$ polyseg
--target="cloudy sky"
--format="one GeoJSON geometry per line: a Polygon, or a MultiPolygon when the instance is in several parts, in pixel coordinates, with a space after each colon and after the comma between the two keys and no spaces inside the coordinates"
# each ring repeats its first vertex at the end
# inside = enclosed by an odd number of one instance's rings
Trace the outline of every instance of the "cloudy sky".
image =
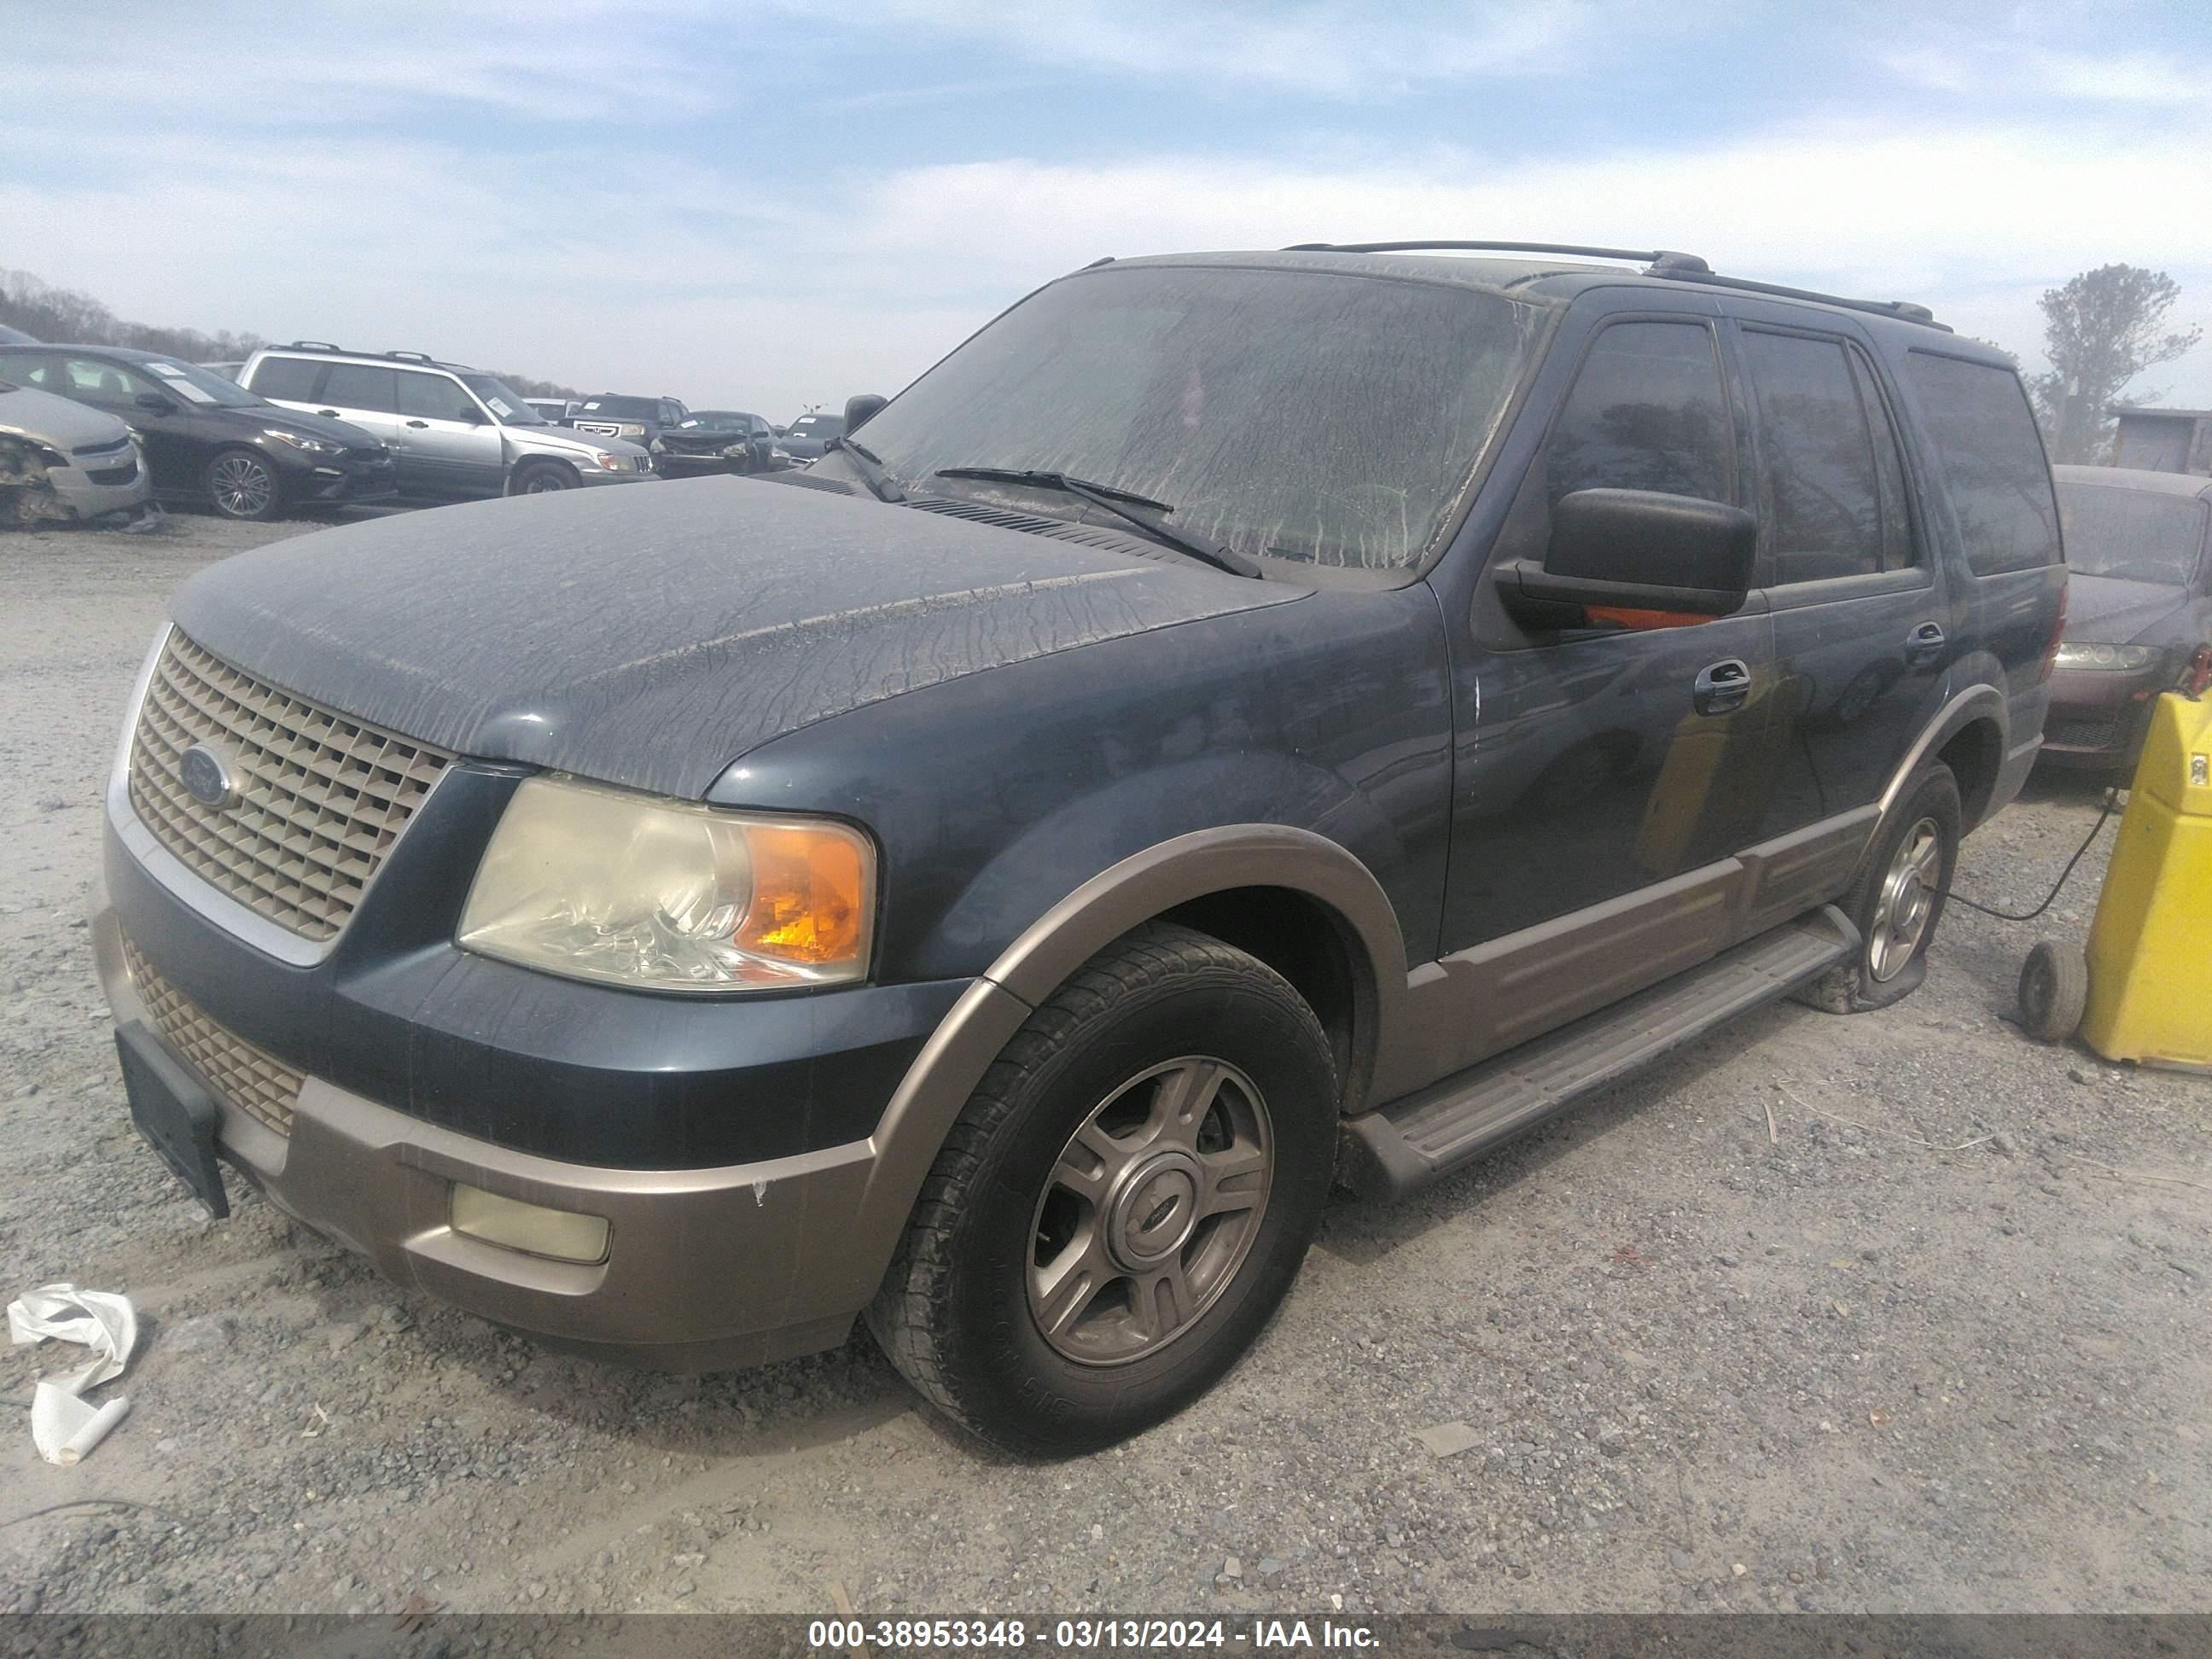
{"type": "MultiPolygon", "coordinates": [[[[2202,0],[2055,5],[1528,0],[1513,4],[1134,0],[750,0],[738,6],[655,0],[286,6],[118,1],[82,11],[0,0],[7,98],[0,114],[0,264],[93,293],[134,319],[413,349],[579,385],[789,414],[863,390],[894,391],[1012,299],[1097,255],[1408,236],[1502,237],[1686,248],[1741,275],[1930,303],[1948,322],[2037,359],[2041,290],[2111,260],[2163,268],[2184,287],[2175,323],[2212,321],[2212,13],[2202,0]]],[[[2212,344],[2140,381],[2175,404],[2212,407],[2212,344]]]]}

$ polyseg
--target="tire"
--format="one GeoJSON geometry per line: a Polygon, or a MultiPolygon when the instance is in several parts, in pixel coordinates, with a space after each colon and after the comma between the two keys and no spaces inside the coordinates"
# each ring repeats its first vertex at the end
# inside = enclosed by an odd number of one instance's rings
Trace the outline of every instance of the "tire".
{"type": "Polygon", "coordinates": [[[568,489],[580,487],[580,481],[572,469],[562,462],[541,460],[526,463],[516,469],[509,486],[509,494],[519,495],[568,489]]]}
{"type": "Polygon", "coordinates": [[[2018,997],[2023,1027],[2033,1037],[2047,1043],[2061,1043],[2074,1036],[2086,1010],[2089,988],[2089,969],[2084,952],[2071,944],[2045,939],[2033,947],[2023,966],[2018,987],[2018,997]]]}
{"type": "Polygon", "coordinates": [[[274,465],[264,457],[247,447],[222,448],[208,462],[202,477],[209,499],[218,516],[248,521],[266,521],[280,517],[286,507],[282,481],[274,465]]]}
{"type": "Polygon", "coordinates": [[[1948,767],[1938,763],[1921,773],[1889,814],[1840,906],[1860,933],[1861,945],[1855,961],[1837,966],[1797,995],[1799,1000],[1830,1013],[1856,1013],[1890,1006],[1911,994],[1924,979],[1926,951],[1936,933],[1955,868],[1963,816],[1957,783],[1948,767]]]}
{"type": "Polygon", "coordinates": [[[948,1136],[866,1322],[888,1357],[930,1404],[978,1437],[1022,1456],[1066,1455],[1102,1449],[1164,1419],[1211,1387],[1255,1340],[1297,1273],[1333,1182],[1338,1086],[1331,1048],[1312,1012],[1287,982],[1253,957],[1186,927],[1153,922],[1095,957],[1029,1019],[987,1074],[948,1136]]]}

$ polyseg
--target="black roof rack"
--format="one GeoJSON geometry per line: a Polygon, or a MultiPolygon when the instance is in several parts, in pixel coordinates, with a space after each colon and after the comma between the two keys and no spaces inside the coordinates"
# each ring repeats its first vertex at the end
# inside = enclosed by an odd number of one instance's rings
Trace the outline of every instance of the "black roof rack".
{"type": "Polygon", "coordinates": [[[392,360],[434,364],[439,361],[428,354],[418,351],[393,349],[380,355],[392,360]]]}
{"type": "Polygon", "coordinates": [[[1700,256],[1669,250],[1638,250],[1576,245],[1484,240],[1425,240],[1353,244],[1312,243],[1292,245],[1283,251],[1338,252],[1363,253],[1420,251],[1466,251],[1539,253],[1646,262],[1645,275],[1812,301],[1889,317],[1952,333],[1950,327],[1936,320],[1928,307],[1904,301],[1869,301],[1719,274],[1700,256]]]}
{"type": "Polygon", "coordinates": [[[1638,250],[1591,246],[1495,240],[1420,240],[1351,244],[1313,243],[1293,245],[1283,251],[1343,252],[1365,253],[1414,251],[1462,251],[1530,252],[1644,262],[1651,268],[1647,275],[1678,269],[1707,271],[1706,262],[1696,255],[1666,250],[1638,250]]]}
{"type": "Polygon", "coordinates": [[[1899,301],[1869,301],[1705,271],[1656,270],[1647,274],[1780,297],[1804,300],[1869,313],[1882,315],[1932,328],[1948,334],[1954,330],[1936,319],[1929,308],[1918,303],[1899,301]]]}
{"type": "Polygon", "coordinates": [[[317,350],[340,353],[342,349],[331,343],[310,340],[295,340],[283,349],[317,350]]]}

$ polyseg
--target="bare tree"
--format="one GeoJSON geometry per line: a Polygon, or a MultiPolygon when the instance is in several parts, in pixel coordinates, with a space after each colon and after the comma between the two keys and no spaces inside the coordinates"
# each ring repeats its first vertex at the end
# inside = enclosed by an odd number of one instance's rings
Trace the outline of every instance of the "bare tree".
{"type": "Polygon", "coordinates": [[[2129,381],[2147,368],[2174,360],[2190,350],[2202,336],[2200,328],[2160,332],[2180,289],[2166,273],[2116,263],[2079,274],[2041,297],[2051,370],[2030,381],[2054,460],[2093,463],[2110,454],[2114,422],[2109,410],[2129,381]]]}

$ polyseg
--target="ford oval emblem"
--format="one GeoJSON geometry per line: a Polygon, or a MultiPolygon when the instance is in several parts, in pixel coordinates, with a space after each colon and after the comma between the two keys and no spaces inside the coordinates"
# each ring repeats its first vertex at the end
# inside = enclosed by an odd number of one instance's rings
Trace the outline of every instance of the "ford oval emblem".
{"type": "Polygon", "coordinates": [[[179,759],[178,777],[185,790],[196,801],[210,808],[222,810],[236,805],[242,798],[228,763],[219,750],[201,743],[187,749],[179,759]]]}

